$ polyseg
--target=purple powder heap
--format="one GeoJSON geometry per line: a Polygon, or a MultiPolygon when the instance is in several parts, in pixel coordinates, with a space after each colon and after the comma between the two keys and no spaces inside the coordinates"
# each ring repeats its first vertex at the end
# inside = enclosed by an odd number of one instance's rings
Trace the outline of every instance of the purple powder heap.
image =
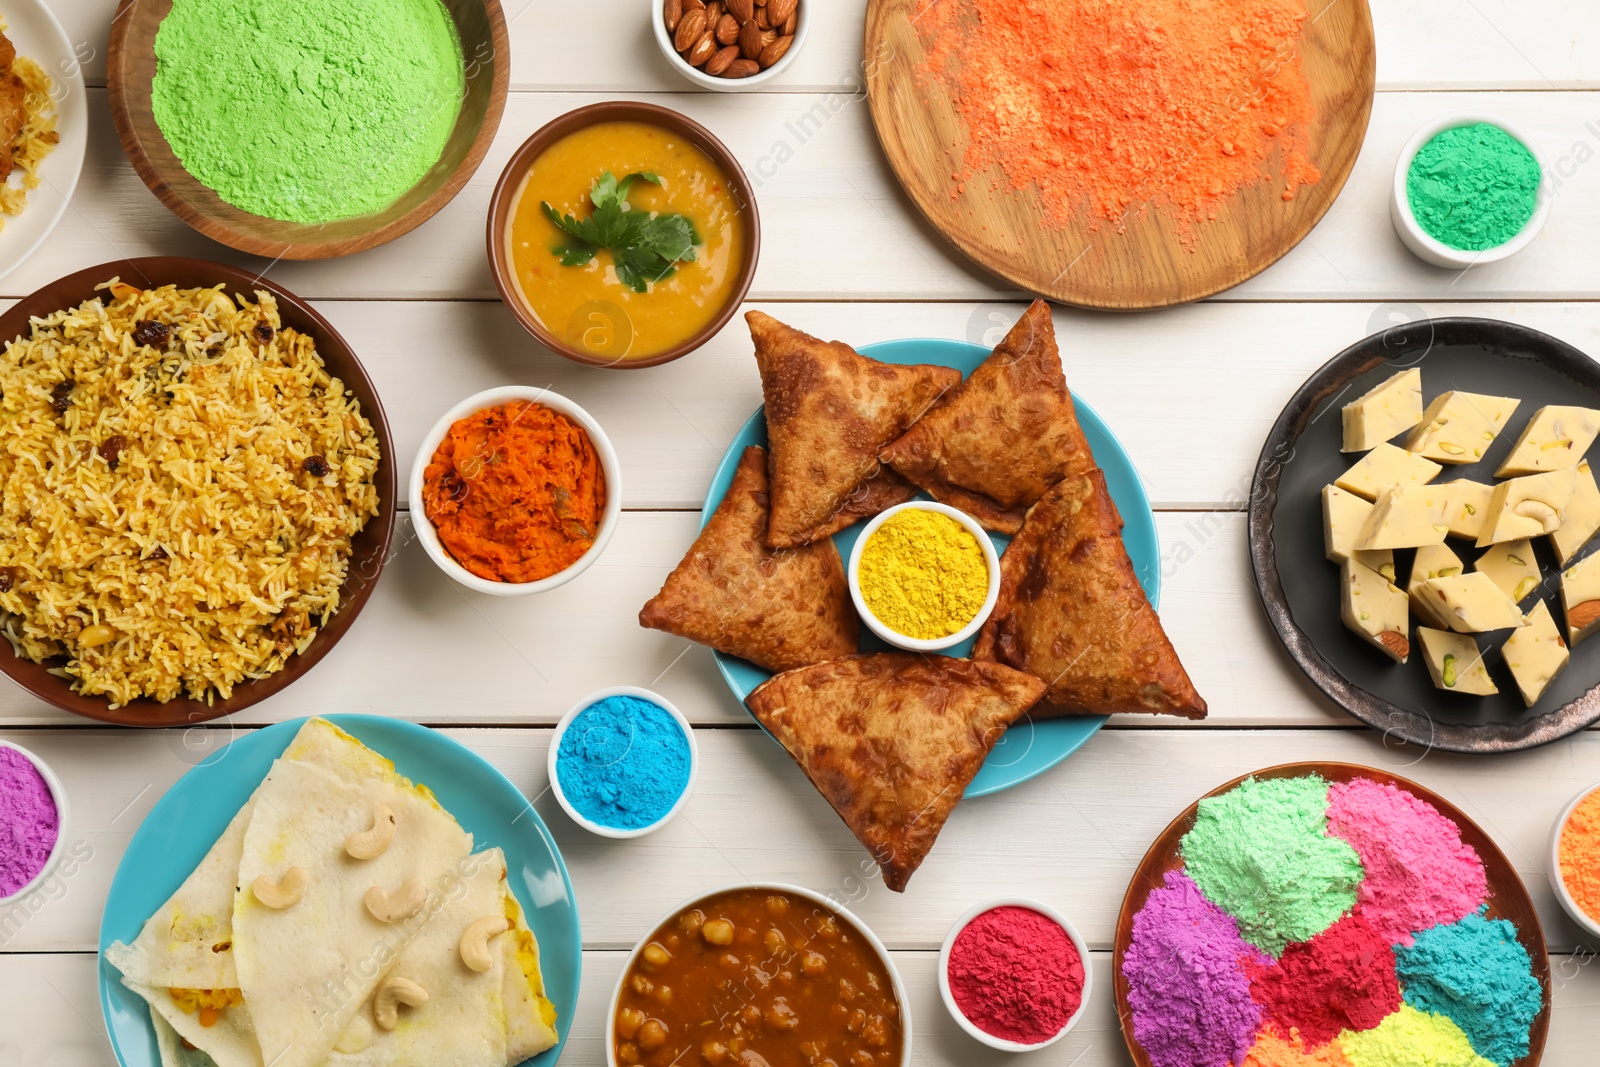
{"type": "Polygon", "coordinates": [[[1208,900],[1183,870],[1166,873],[1164,886],[1153,891],[1133,921],[1132,939],[1121,966],[1128,984],[1134,1034],[1154,1067],[1222,1067],[1243,1062],[1252,1046],[1261,1015],[1252,997],[1242,959],[1265,965],[1271,961],[1243,940],[1234,919],[1208,900]]]}
{"type": "Polygon", "coordinates": [[[27,884],[43,869],[56,842],[59,830],[59,813],[48,786],[37,769],[20,751],[0,745],[0,898],[14,894],[27,884]]]}

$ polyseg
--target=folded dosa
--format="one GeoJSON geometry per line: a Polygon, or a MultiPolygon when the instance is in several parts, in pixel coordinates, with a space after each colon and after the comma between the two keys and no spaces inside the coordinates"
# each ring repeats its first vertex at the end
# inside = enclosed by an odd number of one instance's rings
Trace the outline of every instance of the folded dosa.
{"type": "Polygon", "coordinates": [[[658,594],[640,610],[639,624],[699,642],[776,673],[854,653],[858,639],[858,620],[850,602],[843,562],[829,537],[793,549],[773,549],[765,543],[769,502],[766,450],[754,446],[745,450],[723,501],[658,594]]]}
{"type": "Polygon", "coordinates": [[[767,540],[772,547],[792,547],[817,540],[915,495],[915,487],[882,465],[877,456],[882,447],[901,435],[961,378],[958,370],[932,365],[893,365],[863,357],[843,342],[823,342],[756,310],[747,313],[763,387],[770,450],[771,510],[767,540]]]}
{"type": "Polygon", "coordinates": [[[904,653],[855,655],[777,675],[751,693],[746,702],[759,721],[777,738],[876,861],[890,890],[901,891],[928,853],[955,805],[1005,729],[1038,700],[1046,687],[1037,679],[1001,664],[904,653]]]}
{"type": "Polygon", "coordinates": [[[969,512],[987,528],[1008,534],[1019,530],[1026,510],[1060,479],[1093,470],[1095,463],[1064,377],[1048,303],[1036,299],[987,359],[966,380],[945,394],[936,406],[881,452],[882,460],[936,499],[969,512]]]}
{"type": "Polygon", "coordinates": [[[1001,587],[995,609],[981,631],[973,653],[974,659],[994,660],[1025,671],[1048,682],[1048,691],[1033,713],[1037,719],[1064,715],[1136,712],[1172,714],[1204,719],[1207,707],[1194,688],[1140,584],[1121,537],[1122,523],[1099,470],[1060,481],[1036,504],[1001,559],[1001,587]]]}

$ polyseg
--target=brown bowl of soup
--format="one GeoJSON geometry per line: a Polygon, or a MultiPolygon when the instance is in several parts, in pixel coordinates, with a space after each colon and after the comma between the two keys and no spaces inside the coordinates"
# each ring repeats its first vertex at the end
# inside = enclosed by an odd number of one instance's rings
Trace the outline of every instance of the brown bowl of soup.
{"type": "Polygon", "coordinates": [[[569,359],[592,366],[627,369],[660,365],[694,351],[718,332],[737,310],[753,281],[760,245],[760,221],[750,182],[730,151],[704,127],[673,110],[646,103],[615,101],[587,106],[560,116],[536,132],[511,157],[493,193],[487,228],[487,251],[498,291],[515,318],[544,346],[569,359]]]}
{"type": "Polygon", "coordinates": [[[776,882],[723,887],[684,903],[660,921],[633,950],[618,981],[608,1012],[606,1067],[664,1067],[685,1063],[734,1067],[755,1063],[833,1063],[840,1067],[905,1067],[911,1062],[912,1026],[904,987],[886,948],[853,914],[813,891],[776,882]]]}

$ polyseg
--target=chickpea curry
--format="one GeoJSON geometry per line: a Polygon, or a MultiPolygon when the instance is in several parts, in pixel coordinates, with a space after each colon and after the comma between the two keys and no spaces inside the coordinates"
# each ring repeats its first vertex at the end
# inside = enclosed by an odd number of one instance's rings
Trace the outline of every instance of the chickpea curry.
{"type": "Polygon", "coordinates": [[[616,1061],[628,1067],[693,1067],[761,1067],[899,1067],[903,1042],[900,1008],[887,968],[870,942],[853,926],[822,905],[768,889],[740,889],[712,896],[674,916],[656,930],[625,976],[612,1028],[616,1061]]]}

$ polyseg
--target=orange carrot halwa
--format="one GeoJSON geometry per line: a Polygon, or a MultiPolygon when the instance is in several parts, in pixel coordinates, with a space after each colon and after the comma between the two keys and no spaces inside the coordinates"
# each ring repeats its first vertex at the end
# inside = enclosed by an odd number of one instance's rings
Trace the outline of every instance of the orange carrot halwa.
{"type": "Polygon", "coordinates": [[[468,571],[484,579],[521,583],[548,577],[574,564],[593,545],[606,497],[605,477],[594,445],[582,427],[562,414],[533,402],[518,401],[477,412],[452,424],[424,472],[423,507],[448,553],[468,571]]]}

